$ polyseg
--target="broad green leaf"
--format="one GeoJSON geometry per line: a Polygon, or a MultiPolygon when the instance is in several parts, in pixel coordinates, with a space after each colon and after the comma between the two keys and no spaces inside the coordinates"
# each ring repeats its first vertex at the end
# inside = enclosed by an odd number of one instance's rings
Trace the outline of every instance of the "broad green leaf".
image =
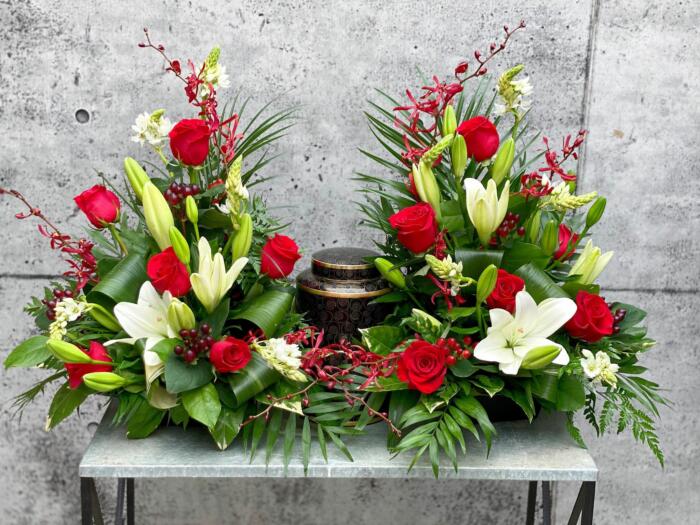
{"type": "Polygon", "coordinates": [[[68,382],[65,382],[58,390],[54,396],[48,411],[48,416],[46,424],[46,431],[50,430],[56,426],[67,417],[73,413],[80,404],[89,396],[91,392],[85,385],[81,385],[78,389],[70,389],[68,382]]]}
{"type": "Polygon", "coordinates": [[[141,285],[148,279],[146,272],[146,260],[145,253],[131,252],[105,275],[101,277],[100,281],[87,295],[88,301],[99,304],[111,312],[114,305],[120,302],[136,302],[141,285]]]}
{"type": "Polygon", "coordinates": [[[472,379],[472,384],[478,387],[487,392],[488,396],[492,398],[499,392],[504,388],[505,384],[504,380],[497,376],[479,375],[472,379]]]}
{"type": "Polygon", "coordinates": [[[305,476],[308,472],[308,467],[310,458],[311,438],[311,434],[309,418],[305,417],[303,422],[302,433],[302,454],[304,471],[305,476]]]}
{"type": "Polygon", "coordinates": [[[465,378],[469,377],[480,370],[468,359],[458,359],[456,363],[447,369],[455,376],[461,378],[465,378]]]}
{"type": "Polygon", "coordinates": [[[179,393],[195,389],[211,382],[214,377],[211,363],[205,359],[198,360],[196,364],[187,364],[181,358],[172,357],[166,361],[164,373],[166,388],[171,393],[179,393]]]}
{"type": "Polygon", "coordinates": [[[403,332],[400,327],[381,325],[368,328],[360,329],[363,345],[369,350],[379,355],[387,355],[392,352],[395,347],[403,340],[403,332]]]}
{"type": "Polygon", "coordinates": [[[556,410],[566,412],[573,412],[583,407],[585,403],[585,388],[581,381],[572,375],[567,374],[562,376],[559,380],[557,388],[556,410]]]}
{"type": "Polygon", "coordinates": [[[457,249],[455,252],[455,261],[463,263],[463,275],[472,278],[477,279],[486,268],[492,264],[497,267],[501,267],[501,262],[504,254],[502,251],[492,250],[485,251],[483,250],[457,249]]]}
{"type": "Polygon", "coordinates": [[[24,341],[14,348],[4,361],[4,368],[19,367],[33,367],[47,360],[52,355],[46,344],[48,337],[38,335],[30,338],[24,341]]]}
{"type": "Polygon", "coordinates": [[[557,399],[557,390],[558,378],[556,374],[546,373],[533,375],[532,380],[532,394],[537,397],[552,403],[555,403],[557,399]]]}
{"type": "Polygon", "coordinates": [[[408,384],[399,380],[395,375],[388,377],[380,377],[376,378],[375,382],[364,389],[367,391],[395,391],[408,390],[408,384]]]}
{"type": "Polygon", "coordinates": [[[206,323],[211,327],[211,336],[216,339],[220,337],[229,312],[229,305],[230,299],[225,297],[214,310],[214,311],[206,316],[201,322],[206,323]]]}
{"type": "Polygon", "coordinates": [[[256,352],[252,352],[252,357],[246,367],[236,373],[229,376],[229,382],[239,406],[263,391],[280,380],[281,376],[276,370],[272,369],[262,357],[256,352]]]}
{"type": "Polygon", "coordinates": [[[345,444],[339,436],[335,432],[327,431],[328,434],[335,445],[350,461],[354,461],[354,460],[349,450],[345,444]]]}
{"type": "Polygon", "coordinates": [[[294,297],[292,289],[271,289],[256,297],[244,303],[241,308],[236,310],[231,318],[241,320],[245,320],[252,323],[261,329],[268,338],[276,336],[276,328],[290,311],[294,297]]]}
{"type": "Polygon", "coordinates": [[[174,350],[175,346],[182,345],[182,340],[174,338],[169,339],[164,339],[155,344],[150,350],[159,355],[161,360],[165,363],[172,357],[174,356],[174,350]]]}
{"type": "Polygon", "coordinates": [[[465,223],[460,204],[457,200],[451,200],[441,202],[442,224],[450,233],[457,232],[465,229],[465,223]]]}
{"type": "Polygon", "coordinates": [[[530,422],[532,421],[535,415],[535,406],[531,391],[530,390],[530,382],[523,382],[523,388],[517,387],[506,389],[501,392],[501,395],[510,399],[516,403],[523,411],[530,422]]]}
{"type": "Polygon", "coordinates": [[[219,449],[224,451],[231,444],[239,432],[241,424],[243,420],[246,407],[242,407],[237,410],[233,410],[226,407],[222,407],[218,418],[214,427],[209,428],[210,433],[214,439],[219,449]]]}
{"type": "Polygon", "coordinates": [[[429,455],[434,476],[437,479],[439,476],[439,451],[437,439],[434,436],[429,443],[429,455]]]}
{"type": "MultiPolygon", "coordinates": [[[[367,399],[367,403],[372,410],[379,411],[388,393],[386,392],[373,392],[367,399]]],[[[357,421],[355,427],[359,430],[364,429],[371,420],[373,416],[372,416],[367,408],[365,408],[357,421]]]]}
{"type": "Polygon", "coordinates": [[[161,410],[151,406],[145,399],[141,398],[139,403],[138,401],[134,410],[129,414],[127,422],[127,438],[132,439],[139,439],[147,437],[155,431],[160,425],[164,416],[168,410],[161,410]]]}
{"type": "Polygon", "coordinates": [[[283,410],[273,410],[267,428],[268,426],[266,441],[266,446],[265,463],[268,464],[279,436],[282,420],[283,410]]]}
{"type": "MultiPolygon", "coordinates": [[[[389,419],[396,424],[402,419],[404,413],[411,408],[415,406],[419,398],[419,393],[415,391],[403,390],[403,391],[390,392],[388,415],[389,419]]],[[[387,432],[387,444],[389,448],[393,448],[398,443],[399,439],[393,432],[387,432]]]]}
{"type": "Polygon", "coordinates": [[[632,305],[618,302],[614,302],[611,309],[613,313],[619,309],[626,309],[626,314],[624,318],[621,322],[617,323],[623,331],[628,328],[635,326],[645,319],[646,315],[647,315],[645,311],[632,305]]]}
{"type": "Polygon", "coordinates": [[[535,266],[543,269],[551,258],[537,245],[524,242],[515,241],[512,246],[505,251],[502,262],[502,268],[511,273],[526,264],[531,263],[535,266]]]}
{"type": "Polygon", "coordinates": [[[475,313],[476,309],[475,307],[454,307],[446,312],[447,316],[450,320],[455,321],[459,319],[472,316],[475,313]]]}
{"type": "Polygon", "coordinates": [[[475,397],[471,396],[467,397],[460,397],[456,398],[456,406],[467,415],[477,420],[486,440],[487,446],[487,453],[490,452],[492,436],[496,434],[495,428],[490,421],[484,408],[475,397]]]}
{"type": "Polygon", "coordinates": [[[531,263],[523,265],[513,272],[525,281],[527,291],[537,303],[549,298],[567,298],[569,297],[563,289],[559,286],[541,269],[531,263]]]}
{"type": "Polygon", "coordinates": [[[285,431],[283,449],[283,454],[284,472],[286,473],[291,457],[294,445],[296,430],[296,416],[294,413],[290,413],[286,424],[285,431]]]}
{"type": "Polygon", "coordinates": [[[192,418],[200,422],[209,428],[215,427],[222,408],[217,391],[213,384],[210,383],[193,390],[186,391],[181,394],[182,404],[192,418]]]}

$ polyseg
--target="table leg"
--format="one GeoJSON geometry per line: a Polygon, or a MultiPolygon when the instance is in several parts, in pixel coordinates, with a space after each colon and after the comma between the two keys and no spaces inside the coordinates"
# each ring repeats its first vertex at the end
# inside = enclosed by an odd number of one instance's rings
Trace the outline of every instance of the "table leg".
{"type": "Polygon", "coordinates": [[[118,479],[117,492],[116,506],[115,517],[115,525],[124,525],[124,507],[125,479],[121,478],[118,479]]]}
{"type": "Polygon", "coordinates": [[[543,505],[543,525],[551,525],[552,521],[552,490],[550,482],[546,481],[542,481],[543,505]]]}
{"type": "Polygon", "coordinates": [[[127,510],[127,516],[126,521],[127,525],[135,525],[135,494],[134,478],[126,478],[126,488],[127,510]]]}
{"type": "Polygon", "coordinates": [[[583,482],[579,491],[578,495],[568,522],[568,525],[576,525],[579,521],[579,517],[581,517],[581,525],[592,525],[595,493],[595,482],[583,482]]]}
{"type": "Polygon", "coordinates": [[[90,486],[91,478],[80,478],[81,500],[81,519],[82,525],[93,525],[92,506],[90,486]]]}
{"type": "Polygon", "coordinates": [[[526,516],[526,525],[534,525],[535,510],[537,497],[537,489],[538,481],[529,481],[528,496],[526,516]]]}

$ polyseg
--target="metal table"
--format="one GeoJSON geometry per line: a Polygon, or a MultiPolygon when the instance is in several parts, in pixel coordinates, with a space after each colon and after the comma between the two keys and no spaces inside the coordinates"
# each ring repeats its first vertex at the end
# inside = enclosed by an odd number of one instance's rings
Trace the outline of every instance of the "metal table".
{"type": "MultiPolygon", "coordinates": [[[[177,427],[161,428],[145,440],[127,440],[125,430],[111,425],[111,410],[107,411],[80,463],[82,524],[102,524],[102,513],[95,485],[94,478],[117,478],[116,525],[134,525],[134,484],[136,478],[271,478],[284,476],[281,450],[274,453],[267,468],[264,463],[264,453],[259,453],[252,465],[239,444],[235,443],[225,452],[218,451],[204,429],[191,428],[185,431],[177,427]]],[[[567,434],[562,417],[555,415],[540,415],[531,425],[525,421],[496,423],[498,434],[494,441],[490,456],[486,459],[483,445],[468,439],[468,455],[460,456],[458,472],[445,457],[440,470],[440,478],[457,480],[529,480],[526,524],[533,525],[539,483],[542,489],[543,523],[551,524],[552,506],[552,483],[558,481],[580,482],[581,486],[569,520],[570,525],[576,524],[580,518],[583,525],[592,524],[596,480],[598,470],[589,453],[575,444],[567,434]]],[[[315,478],[434,478],[428,459],[424,458],[407,474],[407,468],[412,456],[406,453],[391,460],[386,448],[384,425],[371,425],[365,435],[350,437],[346,441],[355,460],[350,461],[332,446],[328,446],[329,462],[325,463],[317,446],[313,448],[307,476],[315,478]]],[[[299,449],[288,466],[286,477],[304,478],[301,453],[299,449]]]]}

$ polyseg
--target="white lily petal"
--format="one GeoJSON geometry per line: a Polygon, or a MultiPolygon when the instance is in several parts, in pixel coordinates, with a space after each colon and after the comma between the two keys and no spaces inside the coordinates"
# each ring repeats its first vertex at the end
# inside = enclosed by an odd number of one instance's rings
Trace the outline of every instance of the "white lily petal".
{"type": "Polygon", "coordinates": [[[507,324],[513,321],[513,316],[506,310],[498,308],[494,308],[489,311],[490,320],[492,325],[490,329],[499,330],[503,329],[507,324]]]}
{"type": "Polygon", "coordinates": [[[528,333],[528,337],[548,337],[554,333],[573,317],[577,309],[576,303],[570,299],[566,298],[551,298],[543,301],[537,306],[537,315],[536,322],[528,333]]]}
{"type": "Polygon", "coordinates": [[[512,362],[514,358],[514,351],[507,347],[507,341],[500,332],[490,334],[476,345],[474,352],[474,356],[479,360],[491,362],[506,363],[512,362]]]}
{"type": "Polygon", "coordinates": [[[563,347],[562,346],[561,351],[557,357],[552,361],[553,364],[562,365],[562,366],[566,365],[570,362],[570,358],[569,355],[563,347]]]}
{"type": "Polygon", "coordinates": [[[538,312],[537,304],[529,293],[524,290],[516,293],[514,323],[517,326],[521,336],[525,336],[530,333],[530,332],[537,322],[538,312]]]}
{"type": "Polygon", "coordinates": [[[164,372],[164,368],[165,366],[158,354],[149,350],[145,350],[142,355],[142,360],[143,358],[145,376],[147,387],[158,377],[164,372]]]}
{"type": "Polygon", "coordinates": [[[502,373],[509,375],[515,375],[517,374],[522,363],[522,359],[521,359],[516,356],[512,362],[508,363],[503,363],[499,364],[499,368],[502,373]]]}
{"type": "Polygon", "coordinates": [[[104,342],[104,346],[110,346],[114,344],[121,343],[129,344],[132,345],[136,343],[138,339],[136,338],[121,338],[123,339],[110,340],[105,343],[104,342]]]}

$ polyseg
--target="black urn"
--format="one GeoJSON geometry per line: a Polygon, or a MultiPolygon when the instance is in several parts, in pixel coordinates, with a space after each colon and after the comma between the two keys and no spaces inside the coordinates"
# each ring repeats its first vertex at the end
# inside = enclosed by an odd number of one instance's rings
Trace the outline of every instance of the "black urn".
{"type": "Polygon", "coordinates": [[[304,271],[297,276],[297,309],[306,315],[308,322],[325,332],[324,342],[336,342],[342,339],[351,339],[359,336],[358,329],[372,326],[382,322],[390,310],[387,304],[378,303],[372,304],[375,299],[391,291],[387,282],[383,280],[373,264],[367,262],[367,258],[378,257],[378,253],[367,249],[347,247],[339,247],[321,250],[312,255],[312,268],[304,271]]]}

